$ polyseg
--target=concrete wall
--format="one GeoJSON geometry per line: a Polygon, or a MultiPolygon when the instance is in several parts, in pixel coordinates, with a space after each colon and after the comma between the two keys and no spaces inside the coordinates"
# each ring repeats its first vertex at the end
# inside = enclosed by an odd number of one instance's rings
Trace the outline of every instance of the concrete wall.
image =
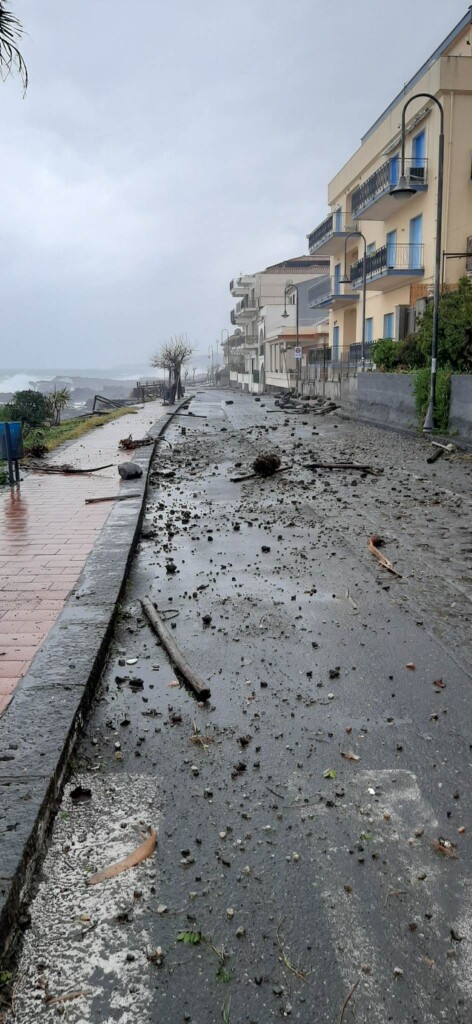
{"type": "Polygon", "coordinates": [[[358,415],[363,419],[387,426],[392,426],[407,429],[415,429],[417,425],[412,375],[367,372],[357,375],[357,401],[358,415]]]}
{"type": "Polygon", "coordinates": [[[457,375],[452,377],[451,384],[451,400],[450,407],[449,428],[450,432],[457,431],[457,436],[467,441],[472,442],[472,375],[457,375]]]}
{"type": "MultiPolygon", "coordinates": [[[[418,429],[413,389],[414,377],[410,374],[395,374],[368,372],[344,379],[340,383],[341,409],[353,418],[395,428],[413,430],[418,429]]],[[[449,431],[457,436],[457,441],[472,442],[472,375],[454,375],[451,380],[451,395],[449,431]]],[[[326,383],[326,397],[338,398],[338,385],[326,383]]],[[[315,391],[310,393],[321,394],[322,382],[317,382],[315,391]]]]}

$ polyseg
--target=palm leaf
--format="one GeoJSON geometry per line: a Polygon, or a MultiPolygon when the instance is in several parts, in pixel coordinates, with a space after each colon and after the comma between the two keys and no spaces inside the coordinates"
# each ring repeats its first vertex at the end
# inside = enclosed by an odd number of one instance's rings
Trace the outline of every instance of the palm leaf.
{"type": "Polygon", "coordinates": [[[0,76],[4,81],[10,74],[18,73],[22,81],[24,91],[26,91],[28,83],[28,72],[25,62],[17,44],[23,34],[23,26],[17,17],[9,10],[4,1],[0,0],[0,76]]]}

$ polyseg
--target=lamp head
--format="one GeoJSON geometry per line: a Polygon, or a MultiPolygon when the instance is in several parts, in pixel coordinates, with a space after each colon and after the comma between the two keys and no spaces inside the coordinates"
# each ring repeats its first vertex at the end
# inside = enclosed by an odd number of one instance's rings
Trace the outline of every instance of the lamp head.
{"type": "Polygon", "coordinates": [[[289,317],[289,315],[287,311],[286,311],[281,314],[282,319],[283,317],[284,319],[289,317]]]}
{"type": "Polygon", "coordinates": [[[401,174],[397,184],[392,188],[390,190],[389,194],[394,197],[400,199],[417,193],[417,189],[412,186],[405,174],[401,174]]]}
{"type": "Polygon", "coordinates": [[[339,283],[344,285],[349,284],[351,284],[351,280],[349,276],[345,273],[340,277],[339,282],[339,283]]]}

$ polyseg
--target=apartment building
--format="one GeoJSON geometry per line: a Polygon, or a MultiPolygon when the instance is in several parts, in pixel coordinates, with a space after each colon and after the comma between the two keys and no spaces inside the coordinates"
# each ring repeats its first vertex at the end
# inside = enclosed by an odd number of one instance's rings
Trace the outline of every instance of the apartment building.
{"type": "Polygon", "coordinates": [[[253,274],[242,274],[230,282],[230,293],[239,300],[230,315],[231,323],[242,331],[243,339],[232,347],[233,368],[230,372],[230,380],[245,390],[258,394],[265,390],[268,367],[273,365],[273,374],[279,386],[287,387],[287,366],[295,371],[296,320],[298,308],[299,341],[305,345],[310,341],[315,345],[318,339],[314,333],[301,339],[305,328],[325,318],[327,314],[312,310],[308,303],[308,292],[302,285],[327,275],[330,261],[323,257],[305,255],[286,260],[253,274]],[[277,332],[285,328],[286,324],[294,330],[281,340],[277,332]],[[291,282],[298,287],[286,295],[286,285],[291,282]],[[244,368],[235,365],[236,356],[240,363],[244,358],[244,368]],[[272,352],[272,346],[278,346],[277,354],[272,352]],[[284,344],[284,355],[282,359],[280,348],[284,344]]]}
{"type": "Polygon", "coordinates": [[[435,254],[440,111],[435,102],[419,94],[429,93],[443,104],[445,123],[444,193],[442,242],[444,287],[453,287],[462,275],[472,270],[472,259],[465,256],[472,248],[472,7],[364,135],[359,148],[335,176],[328,186],[328,202],[331,212],[308,236],[310,254],[330,258],[330,277],[312,286],[310,298],[312,308],[329,314],[329,342],[335,364],[342,357],[359,355],[362,332],[362,305],[364,242],[356,232],[362,232],[366,241],[366,313],[365,336],[367,344],[380,338],[401,339],[414,329],[416,314],[433,291],[435,254]],[[413,97],[406,112],[406,180],[416,191],[399,197],[389,194],[399,180],[402,113],[405,103],[413,97]],[[341,283],[346,271],[350,284],[341,283]]]}

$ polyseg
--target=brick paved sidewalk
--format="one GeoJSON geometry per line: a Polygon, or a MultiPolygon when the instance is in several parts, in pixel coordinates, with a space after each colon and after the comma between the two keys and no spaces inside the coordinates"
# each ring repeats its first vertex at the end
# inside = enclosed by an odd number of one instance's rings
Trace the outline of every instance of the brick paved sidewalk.
{"type": "Polygon", "coordinates": [[[147,404],[137,412],[99,427],[49,458],[49,463],[67,463],[83,468],[113,462],[113,468],[91,475],[69,476],[29,473],[18,488],[2,488],[0,499],[0,716],[8,705],[19,679],[23,676],[62,608],[113,506],[113,502],[86,506],[85,498],[119,493],[120,479],[114,465],[133,457],[118,450],[118,440],[130,434],[140,438],[162,414],[162,403],[157,401],[147,404]]]}

